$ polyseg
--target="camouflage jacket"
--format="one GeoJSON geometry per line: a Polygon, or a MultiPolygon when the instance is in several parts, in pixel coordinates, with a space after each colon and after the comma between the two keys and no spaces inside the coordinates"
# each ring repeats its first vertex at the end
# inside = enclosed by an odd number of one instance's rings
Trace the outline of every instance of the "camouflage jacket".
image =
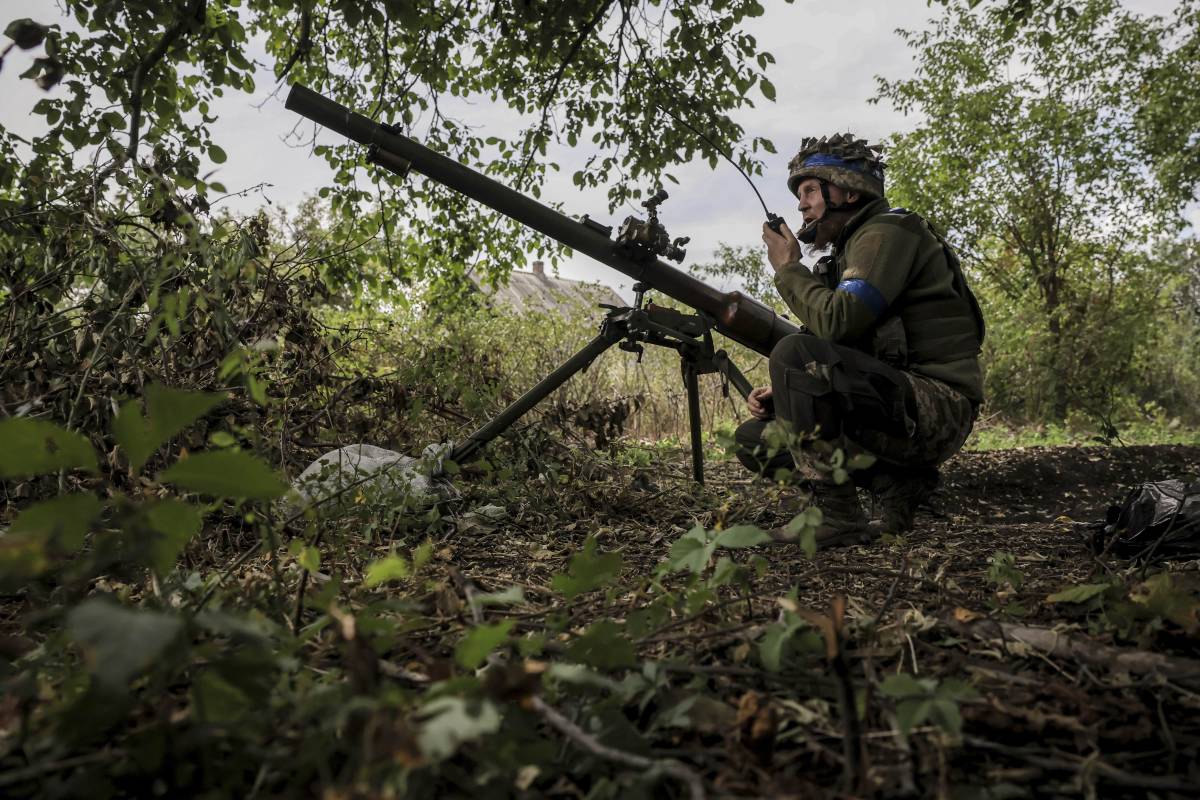
{"type": "Polygon", "coordinates": [[[983,399],[983,377],[978,357],[984,333],[983,321],[954,253],[920,216],[902,209],[890,209],[884,198],[869,203],[846,223],[833,245],[833,255],[815,265],[816,274],[798,261],[787,263],[776,274],[775,285],[789,307],[814,335],[863,350],[901,369],[946,383],[978,405],[983,399]]]}

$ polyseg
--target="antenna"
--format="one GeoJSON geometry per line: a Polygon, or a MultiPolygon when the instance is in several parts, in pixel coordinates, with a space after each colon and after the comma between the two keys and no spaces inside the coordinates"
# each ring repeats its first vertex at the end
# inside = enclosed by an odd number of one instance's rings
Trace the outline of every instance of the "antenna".
{"type": "Polygon", "coordinates": [[[768,226],[778,234],[785,220],[768,210],[763,199],[756,186],[748,174],[728,154],[717,145],[705,134],[666,108],[656,103],[655,107],[691,131],[700,138],[734,167],[750,185],[763,208],[768,220],[768,226]]]}

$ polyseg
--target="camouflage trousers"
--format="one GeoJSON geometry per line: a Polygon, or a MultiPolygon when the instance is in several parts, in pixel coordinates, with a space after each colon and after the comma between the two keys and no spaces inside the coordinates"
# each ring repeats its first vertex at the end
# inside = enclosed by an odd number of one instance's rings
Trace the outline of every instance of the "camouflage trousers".
{"type": "Polygon", "coordinates": [[[779,424],[773,437],[769,421],[753,419],[741,424],[735,435],[738,459],[750,470],[770,475],[780,468],[798,470],[807,477],[814,477],[806,451],[820,458],[834,448],[841,448],[848,454],[863,452],[875,455],[880,467],[933,467],[957,453],[971,431],[977,411],[972,401],[942,382],[899,370],[865,353],[802,333],[784,338],[773,350],[770,361],[774,409],[779,424]],[[801,435],[816,447],[785,447],[780,442],[788,433],[801,435]]]}

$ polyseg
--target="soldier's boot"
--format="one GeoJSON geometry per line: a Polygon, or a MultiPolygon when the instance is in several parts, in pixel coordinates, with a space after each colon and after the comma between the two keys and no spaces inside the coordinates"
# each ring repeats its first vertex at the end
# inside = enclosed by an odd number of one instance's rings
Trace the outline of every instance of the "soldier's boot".
{"type": "Polygon", "coordinates": [[[933,494],[939,484],[939,472],[935,467],[905,469],[902,473],[898,470],[889,470],[881,472],[872,478],[870,488],[881,509],[881,519],[870,523],[875,536],[883,533],[898,534],[910,531],[913,527],[915,514],[919,506],[933,494]]]}
{"type": "MultiPolygon", "coordinates": [[[[822,511],[822,521],[816,530],[815,538],[818,549],[848,545],[870,543],[876,535],[869,524],[853,484],[849,482],[838,485],[828,481],[814,482],[813,504],[822,511]]],[[[778,528],[769,532],[774,540],[782,543],[799,541],[797,535],[788,533],[784,528],[778,528]]]]}

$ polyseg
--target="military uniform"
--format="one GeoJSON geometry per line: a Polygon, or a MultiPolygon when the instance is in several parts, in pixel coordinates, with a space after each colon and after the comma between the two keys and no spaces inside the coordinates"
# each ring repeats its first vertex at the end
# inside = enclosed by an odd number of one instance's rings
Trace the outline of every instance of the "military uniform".
{"type": "MultiPolygon", "coordinates": [[[[776,415],[796,429],[841,446],[868,451],[886,467],[933,467],[957,452],[970,432],[983,394],[979,353],[984,333],[983,319],[953,253],[921,217],[902,209],[893,209],[881,198],[869,202],[848,220],[833,243],[833,252],[809,270],[797,260],[779,268],[774,282],[783,299],[810,332],[782,339],[771,354],[770,367],[776,415]]],[[[794,466],[793,453],[771,452],[763,439],[764,420],[750,420],[738,429],[739,457],[748,468],[760,471],[794,466]]]]}

